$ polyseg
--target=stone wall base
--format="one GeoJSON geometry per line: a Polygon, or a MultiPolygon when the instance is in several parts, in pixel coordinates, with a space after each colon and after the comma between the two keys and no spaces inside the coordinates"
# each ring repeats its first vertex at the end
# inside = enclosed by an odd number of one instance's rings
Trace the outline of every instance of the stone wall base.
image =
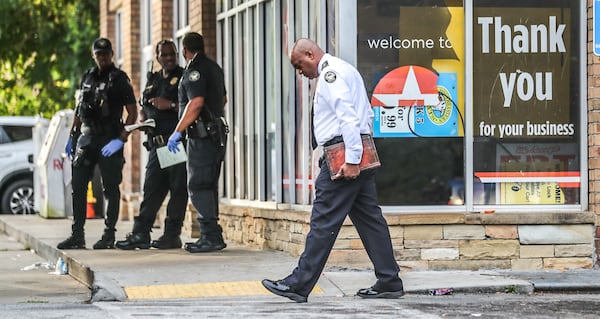
{"type": "MultiPolygon", "coordinates": [[[[386,214],[396,258],[402,268],[421,270],[470,270],[493,269],[532,270],[553,269],[557,270],[593,268],[597,260],[595,236],[595,214],[586,212],[503,213],[491,214],[461,213],[386,214]]],[[[239,243],[257,249],[275,249],[299,256],[303,251],[305,237],[309,229],[310,212],[281,209],[272,209],[233,205],[221,203],[220,212],[220,223],[227,241],[239,243]]],[[[329,258],[327,267],[368,268],[372,267],[356,231],[349,219],[346,219],[329,258]]]]}

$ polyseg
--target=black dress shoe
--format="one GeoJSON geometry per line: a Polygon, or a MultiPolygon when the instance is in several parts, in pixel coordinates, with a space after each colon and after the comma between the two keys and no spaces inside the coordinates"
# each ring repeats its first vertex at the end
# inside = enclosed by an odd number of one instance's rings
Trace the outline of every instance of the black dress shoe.
{"type": "Polygon", "coordinates": [[[212,252],[224,249],[227,245],[223,241],[215,240],[214,241],[206,238],[202,238],[194,243],[186,243],[184,249],[191,253],[212,252]]]}
{"type": "Polygon", "coordinates": [[[304,296],[298,293],[283,280],[274,281],[266,279],[262,280],[262,285],[268,290],[274,294],[281,296],[286,297],[298,303],[307,303],[307,296],[304,296]]]}
{"type": "Polygon", "coordinates": [[[126,240],[116,242],[116,247],[120,249],[126,250],[143,249],[150,249],[150,238],[149,234],[145,233],[132,233],[126,236],[126,240]]]}
{"type": "Polygon", "coordinates": [[[394,291],[378,291],[376,290],[372,287],[368,288],[361,289],[357,292],[357,296],[364,298],[370,298],[393,299],[397,299],[402,297],[405,293],[403,289],[398,290],[394,291]]]}

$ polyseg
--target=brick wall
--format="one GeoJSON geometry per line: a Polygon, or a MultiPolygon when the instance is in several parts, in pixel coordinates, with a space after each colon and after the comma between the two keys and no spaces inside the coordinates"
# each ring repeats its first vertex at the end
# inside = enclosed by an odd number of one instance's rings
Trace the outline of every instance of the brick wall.
{"type": "MultiPolygon", "coordinates": [[[[152,0],[152,42],[154,47],[158,41],[165,39],[173,39],[173,0],[152,0]]],[[[157,71],[161,66],[155,63],[154,67],[157,71]]]]}
{"type": "Polygon", "coordinates": [[[213,59],[216,55],[216,27],[217,23],[216,18],[216,0],[189,0],[189,14],[190,30],[201,34],[204,38],[206,54],[213,59]]]}

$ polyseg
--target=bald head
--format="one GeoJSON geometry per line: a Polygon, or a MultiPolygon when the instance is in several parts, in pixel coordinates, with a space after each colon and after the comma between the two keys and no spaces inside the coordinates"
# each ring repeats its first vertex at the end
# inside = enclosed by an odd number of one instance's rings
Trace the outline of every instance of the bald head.
{"type": "Polygon", "coordinates": [[[317,43],[312,40],[305,38],[301,38],[296,41],[292,50],[292,54],[296,53],[305,54],[308,52],[312,52],[314,54],[320,53],[322,56],[323,52],[322,50],[317,43]]]}
{"type": "Polygon", "coordinates": [[[312,40],[304,38],[301,38],[296,41],[290,54],[290,61],[292,65],[300,74],[305,76],[310,79],[318,77],[318,65],[324,53],[317,43],[312,40]]]}

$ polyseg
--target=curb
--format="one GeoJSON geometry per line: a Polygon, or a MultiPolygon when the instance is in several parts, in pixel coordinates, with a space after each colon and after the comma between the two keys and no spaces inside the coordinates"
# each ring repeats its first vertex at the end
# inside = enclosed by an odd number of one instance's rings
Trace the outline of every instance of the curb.
{"type": "Polygon", "coordinates": [[[597,283],[533,283],[534,289],[535,292],[556,293],[578,293],[576,292],[585,293],[600,293],[600,288],[597,283]]]}
{"type": "Polygon", "coordinates": [[[21,243],[30,247],[28,248],[34,250],[37,255],[49,261],[55,261],[61,256],[67,265],[68,273],[71,277],[75,279],[91,289],[91,301],[123,301],[127,299],[124,290],[111,280],[95,274],[92,269],[63,251],[31,235],[16,228],[0,219],[0,231],[14,238],[21,243]]]}
{"type": "MultiPolygon", "coordinates": [[[[534,292],[536,287],[531,283],[524,283],[522,284],[501,285],[491,286],[484,286],[462,287],[452,288],[452,293],[471,294],[487,294],[504,293],[525,294],[529,294],[534,292]]],[[[431,291],[432,289],[407,289],[406,292],[411,294],[420,295],[432,295],[431,291]]]]}

